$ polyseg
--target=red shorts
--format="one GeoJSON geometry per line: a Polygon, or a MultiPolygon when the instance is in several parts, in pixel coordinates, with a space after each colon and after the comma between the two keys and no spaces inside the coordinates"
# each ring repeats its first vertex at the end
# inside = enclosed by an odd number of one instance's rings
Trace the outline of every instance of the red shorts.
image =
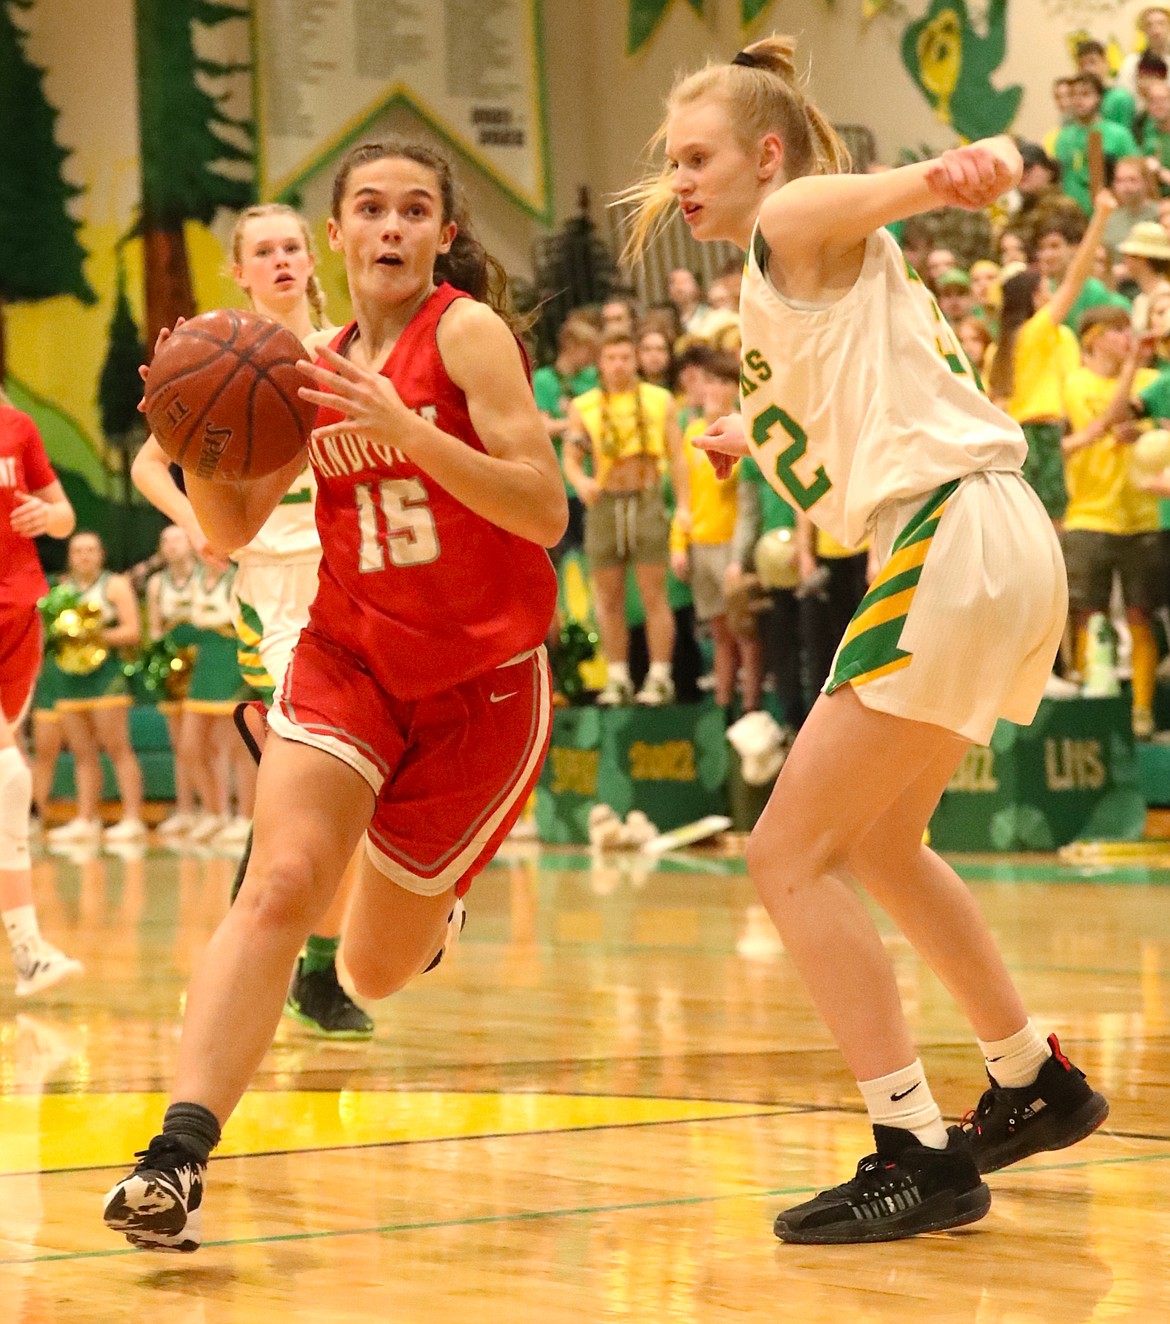
{"type": "Polygon", "coordinates": [[[374,816],[367,832],[367,851],[374,866],[401,888],[420,895],[437,896],[452,887],[462,896],[513,827],[536,783],[549,745],[552,725],[551,681],[545,648],[533,650],[492,671],[426,699],[409,702],[388,696],[350,653],[310,630],[302,632],[286,675],[282,694],[269,713],[269,727],[279,736],[325,751],[357,770],[377,797],[374,816]]]}
{"type": "Polygon", "coordinates": [[[0,604],[0,711],[13,726],[21,719],[29,702],[42,661],[43,637],[40,615],[35,605],[0,604]]]}

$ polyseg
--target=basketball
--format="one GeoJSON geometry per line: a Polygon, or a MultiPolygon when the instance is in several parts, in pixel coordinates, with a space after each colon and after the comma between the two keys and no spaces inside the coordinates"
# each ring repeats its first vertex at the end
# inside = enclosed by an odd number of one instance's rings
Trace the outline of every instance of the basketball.
{"type": "Polygon", "coordinates": [[[231,482],[261,478],[275,472],[294,459],[306,443],[317,408],[299,397],[297,388],[308,382],[296,365],[309,357],[297,336],[273,320],[245,310],[224,309],[204,313],[180,325],[160,347],[150,366],[145,385],[145,413],[152,432],[168,456],[189,474],[210,481],[231,482]]]}
{"type": "Polygon", "coordinates": [[[1155,477],[1170,467],[1170,432],[1158,429],[1143,433],[1132,446],[1132,466],[1135,472],[1143,477],[1155,477]]]}
{"type": "Polygon", "coordinates": [[[777,528],[764,533],[756,543],[754,554],[755,570],[761,584],[767,589],[793,589],[800,584],[799,560],[794,532],[787,528],[777,528]]]}

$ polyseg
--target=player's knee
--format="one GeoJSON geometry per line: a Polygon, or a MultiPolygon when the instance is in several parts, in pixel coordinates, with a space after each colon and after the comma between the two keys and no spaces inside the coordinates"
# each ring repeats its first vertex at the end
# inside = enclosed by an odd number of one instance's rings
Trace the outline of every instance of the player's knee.
{"type": "Polygon", "coordinates": [[[365,941],[352,937],[352,929],[348,929],[342,945],[342,959],[359,996],[373,1000],[379,1000],[390,996],[404,987],[428,966],[442,943],[444,930],[441,925],[435,932],[433,939],[409,949],[398,946],[388,950],[385,943],[365,941]]]}
{"type": "Polygon", "coordinates": [[[371,1000],[379,1000],[389,997],[404,987],[421,970],[422,966],[406,968],[399,963],[387,965],[385,958],[380,960],[367,954],[354,958],[347,952],[342,956],[356,992],[360,997],[371,1000]]]}
{"type": "Polygon", "coordinates": [[[31,803],[31,774],[20,753],[15,747],[10,746],[0,750],[0,870],[17,872],[30,867],[28,822],[31,803]]]}
{"type": "Polygon", "coordinates": [[[262,861],[253,857],[237,903],[249,917],[252,923],[264,929],[283,932],[302,931],[307,934],[328,903],[329,897],[323,897],[317,872],[303,854],[285,852],[262,861]]]}
{"type": "Polygon", "coordinates": [[[793,892],[827,874],[836,874],[846,867],[849,853],[848,846],[829,823],[817,825],[810,822],[807,814],[789,814],[781,811],[757,822],[750,835],[745,850],[745,861],[749,875],[760,890],[782,895],[793,892]],[[772,820],[784,823],[787,827],[782,837],[777,834],[772,820]]]}

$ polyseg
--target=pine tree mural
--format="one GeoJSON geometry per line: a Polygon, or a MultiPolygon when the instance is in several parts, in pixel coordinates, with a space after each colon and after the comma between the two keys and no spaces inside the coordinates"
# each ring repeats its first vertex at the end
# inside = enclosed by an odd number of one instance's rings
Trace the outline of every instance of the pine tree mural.
{"type": "Polygon", "coordinates": [[[159,329],[195,312],[189,260],[184,237],[184,223],[190,219],[210,223],[219,208],[240,209],[255,198],[251,170],[246,177],[224,173],[222,167],[234,163],[253,164],[253,122],[230,116],[222,109],[227,93],[214,95],[203,89],[207,83],[218,84],[250,67],[246,64],[223,64],[198,57],[195,48],[195,27],[249,19],[246,6],[209,0],[136,0],[142,200],[140,226],[144,249],[147,340],[152,346],[159,329]]]}
{"type": "Polygon", "coordinates": [[[102,430],[108,441],[122,449],[136,448],[144,431],[144,418],[138,408],[144,386],[137,370],[145,360],[145,350],[126,292],[126,275],[122,254],[119,248],[115,305],[108,330],[108,348],[99,379],[98,400],[102,430]]]}
{"type": "Polygon", "coordinates": [[[82,269],[87,255],[78,238],[79,223],[69,212],[69,203],[85,191],[64,178],[64,165],[70,153],[56,139],[57,110],[47,101],[43,86],[44,70],[32,63],[26,52],[27,34],[17,21],[18,13],[31,9],[33,0],[0,0],[0,383],[5,378],[4,304],[33,302],[60,295],[72,295],[90,305],[97,300],[82,269]]]}

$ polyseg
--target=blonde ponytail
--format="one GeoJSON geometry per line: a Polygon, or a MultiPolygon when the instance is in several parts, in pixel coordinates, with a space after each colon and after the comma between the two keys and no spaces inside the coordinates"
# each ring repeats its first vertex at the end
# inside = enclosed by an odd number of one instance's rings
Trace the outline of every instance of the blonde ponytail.
{"type": "MultiPolygon", "coordinates": [[[[804,83],[796,68],[796,43],[793,37],[774,35],[753,43],[737,54],[730,63],[709,63],[703,68],[676,81],[666,100],[666,118],[648,145],[647,154],[652,156],[665,139],[669,117],[681,106],[717,96],[726,102],[739,143],[748,149],[767,133],[778,133],[784,145],[784,179],[816,174],[846,173],[852,168],[848,149],[822,112],[805,96],[804,83]]],[[[666,222],[673,198],[669,168],[652,172],[618,196],[617,204],[629,206],[628,235],[623,252],[623,261],[634,262],[666,222]]]]}

